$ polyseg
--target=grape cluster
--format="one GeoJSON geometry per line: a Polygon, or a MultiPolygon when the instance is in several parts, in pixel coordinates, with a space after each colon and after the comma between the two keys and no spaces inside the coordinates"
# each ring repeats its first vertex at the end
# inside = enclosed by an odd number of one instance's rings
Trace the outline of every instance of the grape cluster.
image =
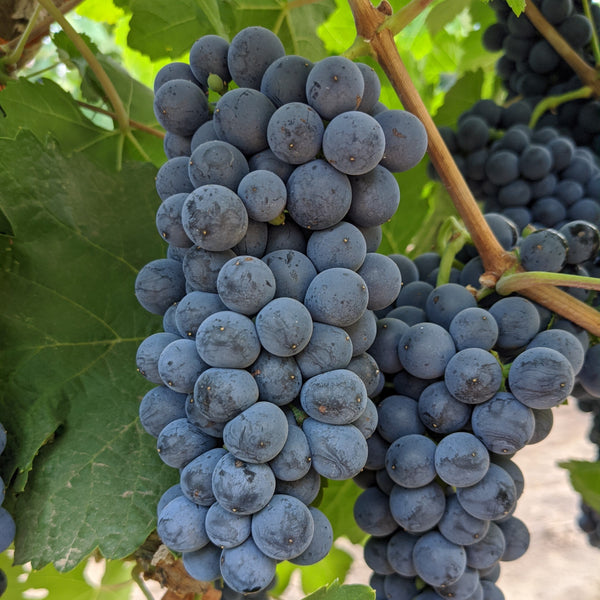
{"type": "Polygon", "coordinates": [[[456,131],[449,127],[444,127],[439,130],[476,199],[483,204],[487,212],[500,212],[516,223],[520,231],[529,224],[539,228],[560,228],[569,221],[584,220],[596,225],[600,225],[600,172],[595,155],[588,148],[576,145],[570,137],[560,134],[556,128],[548,127],[532,130],[527,125],[531,112],[524,100],[502,108],[489,100],[480,100],[459,117],[456,131]]]}
{"type": "MultiPolygon", "coordinates": [[[[16,530],[14,520],[8,511],[4,507],[0,506],[0,554],[10,546],[14,539],[16,530]]],[[[7,433],[0,422],[0,455],[4,452],[7,440],[7,433]]],[[[3,595],[7,588],[7,581],[6,574],[0,568],[0,596],[3,595]]],[[[5,482],[0,477],[0,505],[3,503],[5,496],[5,482]]]]}
{"type": "Polygon", "coordinates": [[[155,115],[166,130],[165,161],[155,180],[161,202],[156,214],[156,229],[168,244],[167,257],[152,261],[139,270],[134,293],[145,310],[163,316],[163,330],[142,341],[135,356],[139,373],[157,385],[141,399],[140,420],[147,432],[156,437],[159,456],[167,464],[180,470],[180,483],[166,491],[158,505],[158,533],[165,545],[182,556],[187,573],[202,581],[224,580],[227,598],[247,593],[263,594],[274,578],[277,561],[288,560],[301,566],[316,563],[328,553],[334,537],[326,516],[313,505],[321,487],[321,477],[340,481],[356,476],[368,462],[368,441],[377,426],[377,410],[371,399],[384,383],[378,364],[366,351],[376,338],[376,311],[391,304],[401,289],[401,271],[393,260],[376,252],[381,238],[381,224],[392,218],[401,197],[393,171],[405,171],[421,161],[428,141],[423,125],[409,112],[387,109],[378,102],[380,84],[374,69],[341,57],[329,57],[314,64],[300,56],[286,55],[278,37],[262,27],[248,27],[237,34],[230,43],[212,34],[201,38],[192,46],[189,63],[170,63],[158,73],[155,83],[155,115]]]}
{"type": "MultiPolygon", "coordinates": [[[[496,584],[502,561],[516,560],[528,549],[529,535],[526,525],[513,515],[524,484],[523,475],[512,457],[526,445],[538,443],[551,432],[554,408],[564,401],[581,379],[588,333],[577,332],[572,323],[552,317],[551,312],[521,297],[490,294],[478,303],[466,286],[479,287],[473,261],[481,261],[471,246],[459,253],[462,258],[474,257],[461,269],[454,269],[451,283],[436,285],[441,257],[432,251],[411,260],[401,255],[391,255],[402,272],[403,287],[394,303],[378,313],[377,336],[368,351],[378,363],[387,380],[376,401],[379,417],[376,432],[368,439],[369,453],[365,469],[354,480],[364,489],[353,508],[356,522],[370,536],[364,550],[366,562],[374,572],[371,582],[379,598],[432,600],[441,597],[467,600],[504,598],[496,584]]],[[[485,217],[508,250],[520,244],[523,254],[528,255],[514,223],[495,213],[485,217]]],[[[599,240],[597,229],[590,225],[596,245],[599,240]]]]}
{"type": "MultiPolygon", "coordinates": [[[[485,48],[492,52],[503,51],[496,65],[496,70],[510,98],[517,97],[522,98],[532,107],[546,97],[562,95],[582,87],[582,83],[569,66],[537,30],[524,13],[517,17],[505,0],[496,0],[490,4],[496,14],[496,22],[485,31],[482,40],[485,48]]],[[[581,0],[542,0],[536,3],[542,14],[566,41],[589,65],[594,66],[595,61],[591,48],[592,33],[600,27],[600,6],[590,3],[592,21],[586,18],[581,0]]],[[[597,100],[581,99],[563,102],[554,111],[545,113],[539,121],[539,126],[552,126],[571,136],[578,145],[589,146],[596,152],[600,149],[600,104],[597,100]]]]}

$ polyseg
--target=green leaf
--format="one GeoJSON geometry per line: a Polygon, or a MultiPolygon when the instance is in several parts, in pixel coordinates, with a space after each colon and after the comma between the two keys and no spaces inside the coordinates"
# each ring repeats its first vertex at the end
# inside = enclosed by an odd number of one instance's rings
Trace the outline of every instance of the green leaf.
{"type": "Polygon", "coordinates": [[[138,402],[150,385],[135,372],[135,353],[140,341],[160,328],[160,320],[140,308],[133,293],[136,272],[147,262],[164,254],[164,246],[155,231],[154,214],[158,201],[154,188],[155,169],[148,164],[128,163],[121,173],[100,166],[80,153],[67,158],[54,143],[43,145],[30,133],[23,132],[14,140],[0,139],[0,208],[11,222],[15,237],[0,237],[0,329],[0,376],[5,383],[0,392],[0,414],[10,437],[2,475],[9,482],[16,471],[22,474],[10,487],[7,503],[17,523],[16,562],[31,561],[36,569],[52,561],[62,572],[73,568],[97,547],[107,558],[122,558],[135,550],[155,527],[155,504],[162,493],[178,476],[158,459],[154,440],[142,430],[138,417],[138,402]]]}
{"type": "Polygon", "coordinates": [[[427,17],[426,24],[429,31],[433,37],[437,34],[463,10],[470,5],[471,0],[452,0],[450,1],[443,1],[432,8],[427,17]]]}
{"type": "Polygon", "coordinates": [[[596,511],[600,512],[600,461],[596,461],[592,462],[588,461],[570,460],[571,461],[559,463],[559,466],[568,470],[573,488],[581,495],[584,502],[596,511]]]}
{"type": "Polygon", "coordinates": [[[336,580],[327,587],[323,587],[306,597],[305,600],[375,600],[375,592],[371,587],[363,585],[342,585],[336,580]]]}
{"type": "Polygon", "coordinates": [[[437,112],[434,117],[435,122],[437,126],[455,126],[459,116],[473,105],[475,100],[482,97],[481,92],[484,79],[484,75],[482,69],[468,72],[455,83],[445,96],[443,105],[437,112]]]}
{"type": "Polygon", "coordinates": [[[510,6],[514,13],[518,16],[525,10],[526,2],[526,0],[507,0],[508,5],[510,6]]]}
{"type": "Polygon", "coordinates": [[[131,595],[134,583],[131,577],[131,571],[134,563],[118,561],[103,561],[98,563],[92,558],[81,563],[74,569],[68,573],[60,573],[51,565],[37,571],[19,566],[12,566],[7,552],[0,555],[0,567],[8,575],[8,598],[30,598],[34,595],[52,600],[127,600],[131,595]],[[92,581],[88,575],[90,568],[98,573],[101,577],[99,582],[92,581]]]}
{"type": "MultiPolygon", "coordinates": [[[[45,143],[49,136],[56,140],[65,154],[80,153],[100,162],[108,168],[113,168],[116,164],[122,142],[120,130],[108,130],[100,127],[82,113],[81,109],[72,96],[55,83],[47,79],[32,83],[25,79],[19,79],[8,83],[2,94],[1,104],[7,114],[7,118],[0,118],[0,138],[14,139],[19,132],[25,129],[31,131],[40,142],[45,143]]],[[[161,140],[150,134],[137,131],[134,134],[140,143],[150,155],[154,163],[157,167],[165,161],[161,140]]],[[[141,160],[141,156],[128,139],[124,139],[124,159],[141,160]]]]}
{"type": "Polygon", "coordinates": [[[115,25],[124,14],[124,10],[110,0],[86,0],[83,4],[77,7],[76,12],[80,15],[99,22],[111,25],[115,25]]]}
{"type": "Polygon", "coordinates": [[[327,481],[322,490],[323,496],[318,508],[327,516],[333,528],[334,539],[344,536],[349,538],[354,543],[361,543],[366,538],[366,534],[359,528],[354,519],[351,508],[354,504],[356,499],[363,490],[356,485],[351,479],[346,481],[327,481]]]}
{"type": "Polygon", "coordinates": [[[306,567],[300,567],[302,587],[305,595],[315,591],[321,587],[338,578],[343,582],[345,579],[353,561],[352,557],[345,551],[333,546],[327,556],[317,564],[306,567]]]}

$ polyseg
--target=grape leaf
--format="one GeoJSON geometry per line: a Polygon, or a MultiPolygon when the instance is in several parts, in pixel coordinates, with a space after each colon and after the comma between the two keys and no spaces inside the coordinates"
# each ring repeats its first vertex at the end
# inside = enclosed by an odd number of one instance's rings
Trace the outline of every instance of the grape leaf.
{"type": "Polygon", "coordinates": [[[333,529],[334,539],[343,536],[347,537],[354,543],[359,543],[365,540],[366,535],[358,526],[353,517],[352,510],[347,509],[353,506],[357,497],[363,490],[356,485],[351,479],[347,481],[327,481],[322,490],[322,499],[318,507],[328,517],[333,529]]]}
{"type": "MultiPolygon", "coordinates": [[[[62,151],[68,155],[72,153],[82,153],[108,167],[116,166],[119,153],[121,133],[117,130],[108,130],[98,126],[83,114],[80,107],[72,96],[55,83],[47,79],[32,83],[25,79],[10,81],[2,92],[1,104],[8,117],[0,119],[0,138],[14,138],[21,130],[26,129],[32,132],[40,142],[44,143],[49,135],[59,143],[62,151]]],[[[165,161],[161,140],[147,133],[136,131],[134,135],[141,145],[151,157],[157,167],[165,161]]],[[[138,160],[143,159],[127,138],[124,140],[123,159],[138,160]]]]}
{"type": "Polygon", "coordinates": [[[306,597],[305,600],[375,600],[375,590],[368,586],[362,585],[342,585],[336,580],[328,586],[323,587],[306,597]]]}
{"type": "Polygon", "coordinates": [[[63,572],[73,568],[97,547],[108,558],[122,558],[135,550],[155,527],[155,504],[162,493],[178,476],[158,459],[153,438],[144,432],[137,417],[139,400],[151,385],[135,372],[135,350],[143,338],[160,329],[160,320],[140,308],[132,291],[137,271],[147,262],[164,254],[164,246],[155,230],[154,214],[158,201],[153,185],[155,169],[149,164],[129,163],[121,173],[100,166],[79,152],[67,158],[51,140],[44,146],[30,132],[23,132],[14,140],[0,139],[0,208],[10,221],[15,236],[0,236],[0,329],[0,376],[5,383],[0,392],[0,413],[8,434],[8,447],[3,459],[2,472],[5,482],[20,474],[8,489],[7,506],[17,521],[16,563],[31,561],[35,569],[52,562],[63,572]]]}
{"type": "Polygon", "coordinates": [[[526,3],[526,0],[507,0],[508,5],[509,5],[517,17],[518,16],[525,10],[526,3]]]}
{"type": "Polygon", "coordinates": [[[569,460],[571,461],[559,463],[559,466],[568,470],[573,488],[581,495],[584,502],[596,511],[600,512],[600,461],[591,461],[569,460]]]}
{"type": "Polygon", "coordinates": [[[437,112],[434,117],[435,122],[437,126],[455,126],[460,115],[471,107],[474,103],[473,98],[482,98],[482,88],[484,77],[482,69],[475,71],[468,72],[455,83],[445,96],[443,105],[437,112]]]}
{"type": "Polygon", "coordinates": [[[427,27],[431,35],[434,36],[444,28],[448,22],[452,21],[459,13],[470,5],[471,0],[455,0],[452,2],[442,2],[434,6],[428,14],[426,22],[427,27]]]}

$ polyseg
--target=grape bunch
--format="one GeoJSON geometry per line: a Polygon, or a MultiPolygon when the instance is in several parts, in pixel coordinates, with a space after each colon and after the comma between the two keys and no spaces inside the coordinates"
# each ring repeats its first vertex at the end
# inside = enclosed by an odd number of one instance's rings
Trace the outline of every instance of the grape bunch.
{"type": "MultiPolygon", "coordinates": [[[[560,228],[569,221],[584,220],[596,225],[600,225],[600,172],[596,157],[588,148],[576,145],[569,136],[560,134],[556,128],[547,127],[531,130],[527,124],[532,111],[523,100],[502,108],[490,100],[480,100],[460,116],[455,130],[449,127],[440,127],[440,132],[475,198],[483,204],[487,212],[501,213],[516,223],[520,231],[529,224],[539,228],[560,228]]],[[[432,176],[437,177],[431,168],[432,176]]]]}
{"type": "MultiPolygon", "coordinates": [[[[368,439],[369,453],[365,469],[354,480],[364,489],[354,505],[355,522],[370,536],[364,547],[365,560],[374,573],[370,581],[378,597],[399,600],[453,598],[457,600],[500,599],[504,597],[497,585],[501,562],[516,560],[526,552],[529,542],[528,528],[514,513],[524,485],[524,477],[513,458],[522,447],[542,441],[551,431],[554,409],[570,395],[584,363],[585,350],[579,336],[547,310],[522,297],[490,294],[478,303],[470,290],[459,282],[437,285],[441,255],[431,251],[412,260],[402,255],[391,255],[401,270],[403,286],[394,303],[378,313],[376,340],[368,350],[385,376],[385,385],[376,401],[379,418],[375,433],[368,439]]],[[[516,226],[503,216],[485,215],[497,236],[511,249],[520,242],[516,226]]],[[[475,249],[465,248],[463,255],[473,254],[475,249]]]]}
{"type": "MultiPolygon", "coordinates": [[[[534,26],[525,14],[516,16],[505,0],[496,0],[490,3],[497,19],[484,33],[482,42],[486,50],[493,52],[501,51],[502,55],[496,63],[496,71],[508,93],[509,98],[519,97],[532,107],[545,98],[565,94],[581,88],[583,84],[571,68],[534,26]]],[[[600,25],[600,7],[590,2],[591,22],[585,14],[581,0],[542,0],[536,3],[541,13],[581,58],[592,67],[596,64],[591,46],[594,29],[597,36],[600,25]]],[[[593,99],[575,99],[562,102],[553,112],[546,112],[539,121],[539,126],[551,126],[572,137],[576,144],[591,147],[596,153],[600,148],[600,103],[593,99]]]]}
{"type": "Polygon", "coordinates": [[[428,139],[419,119],[402,110],[388,110],[378,102],[380,85],[374,69],[338,56],[315,62],[286,53],[277,36],[262,27],[247,27],[228,42],[211,34],[198,39],[190,50],[189,63],[172,63],[162,68],[155,80],[155,115],[165,130],[165,162],[156,175],[156,188],[161,201],[156,214],[157,231],[168,244],[166,258],[155,259],[139,270],[134,293],[145,310],[163,316],[163,329],[141,342],[136,357],[138,371],[156,386],[143,397],[139,410],[142,427],[156,438],[160,459],[180,472],[180,482],[165,492],[158,505],[158,533],[166,547],[180,554],[189,575],[204,582],[223,579],[227,598],[247,593],[264,594],[274,578],[276,564],[285,559],[299,565],[313,564],[327,555],[333,540],[332,527],[315,504],[323,478],[346,481],[360,473],[368,459],[368,440],[377,426],[377,410],[372,400],[384,383],[377,361],[365,353],[376,337],[376,311],[391,304],[401,289],[401,271],[393,260],[376,252],[381,239],[381,225],[394,215],[401,195],[393,172],[410,169],[423,158],[428,139]]]}
{"type": "MultiPolygon", "coordinates": [[[[16,530],[14,520],[8,511],[4,507],[0,506],[0,547],[0,553],[4,552],[12,543],[14,539],[16,530]]],[[[5,451],[7,439],[7,433],[0,422],[0,455],[5,451]]],[[[7,581],[6,574],[0,568],[0,596],[3,595],[7,588],[7,581]]],[[[0,505],[2,504],[5,497],[5,484],[0,476],[0,505]]]]}

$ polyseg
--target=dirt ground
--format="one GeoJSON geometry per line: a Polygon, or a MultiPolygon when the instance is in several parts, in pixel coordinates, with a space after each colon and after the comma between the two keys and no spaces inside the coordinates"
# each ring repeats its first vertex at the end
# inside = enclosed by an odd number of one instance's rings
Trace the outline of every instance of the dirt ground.
{"type": "MultiPolygon", "coordinates": [[[[571,487],[567,472],[557,466],[558,462],[571,459],[594,460],[596,447],[586,440],[592,417],[576,409],[576,403],[555,410],[554,426],[549,436],[538,444],[526,447],[517,453],[514,459],[525,475],[525,489],[514,514],[526,523],[531,532],[531,544],[526,554],[516,561],[502,563],[501,576],[498,583],[507,600],[600,600],[600,549],[591,547],[575,522],[579,513],[578,496],[571,487]]],[[[369,570],[360,557],[360,548],[344,544],[344,548],[358,556],[346,583],[368,583],[369,570]]],[[[286,600],[296,600],[303,596],[298,592],[286,596],[286,600]]]]}

